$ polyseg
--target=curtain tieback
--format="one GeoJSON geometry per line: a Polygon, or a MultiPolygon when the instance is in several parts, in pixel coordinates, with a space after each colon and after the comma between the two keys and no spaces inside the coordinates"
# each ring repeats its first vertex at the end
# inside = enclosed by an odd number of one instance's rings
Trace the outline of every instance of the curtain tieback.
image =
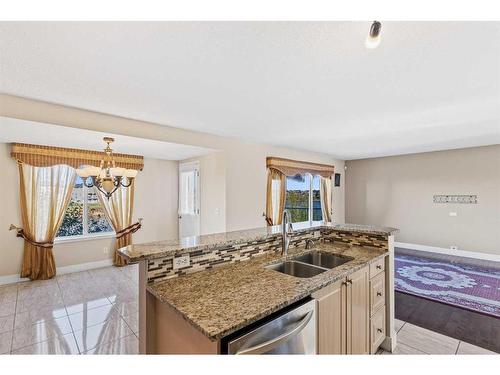
{"type": "Polygon", "coordinates": [[[116,239],[118,239],[126,235],[134,233],[141,228],[142,224],[142,219],[139,219],[138,222],[135,223],[123,229],[116,232],[116,239]]]}
{"type": "Polygon", "coordinates": [[[35,246],[39,247],[48,248],[52,248],[54,244],[52,241],[38,242],[34,240],[29,236],[25,233],[23,229],[15,226],[16,225],[11,224],[9,230],[16,230],[16,236],[22,238],[29,243],[35,246]]]}

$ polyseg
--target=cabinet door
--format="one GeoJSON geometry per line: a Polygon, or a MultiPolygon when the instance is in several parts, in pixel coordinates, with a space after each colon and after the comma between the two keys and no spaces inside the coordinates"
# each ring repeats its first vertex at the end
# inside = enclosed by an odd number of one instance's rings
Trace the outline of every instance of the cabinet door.
{"type": "Polygon", "coordinates": [[[347,354],[369,354],[369,267],[367,266],[349,276],[347,282],[347,354]]]}
{"type": "Polygon", "coordinates": [[[318,354],[346,354],[346,291],[345,280],[341,280],[321,290],[314,295],[316,299],[317,321],[317,348],[318,354]]]}

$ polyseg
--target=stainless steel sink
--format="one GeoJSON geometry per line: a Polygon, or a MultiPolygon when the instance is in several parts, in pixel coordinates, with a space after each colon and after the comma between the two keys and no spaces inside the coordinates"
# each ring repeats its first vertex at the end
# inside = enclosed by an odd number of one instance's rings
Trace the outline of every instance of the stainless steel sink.
{"type": "Polygon", "coordinates": [[[313,266],[313,265],[306,264],[293,261],[286,261],[266,266],[266,268],[272,269],[279,272],[289,275],[301,278],[309,278],[317,275],[322,273],[326,271],[326,269],[313,266]]]}
{"type": "Polygon", "coordinates": [[[320,267],[331,269],[339,266],[354,259],[355,258],[333,254],[325,252],[313,251],[293,258],[292,260],[301,262],[320,267]]]}

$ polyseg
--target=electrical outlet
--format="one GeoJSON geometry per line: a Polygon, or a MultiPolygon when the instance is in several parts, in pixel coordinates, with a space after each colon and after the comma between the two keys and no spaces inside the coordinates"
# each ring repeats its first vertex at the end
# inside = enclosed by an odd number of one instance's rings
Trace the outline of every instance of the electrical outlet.
{"type": "Polygon", "coordinates": [[[190,265],[190,258],[189,254],[187,254],[182,256],[173,258],[173,267],[174,271],[176,269],[184,268],[190,265]]]}
{"type": "Polygon", "coordinates": [[[103,252],[104,254],[108,254],[109,250],[108,247],[103,247],[103,252]]]}
{"type": "Polygon", "coordinates": [[[454,250],[458,250],[458,246],[454,245],[453,245],[449,247],[451,248],[449,249],[454,250]]]}
{"type": "Polygon", "coordinates": [[[457,212],[449,212],[449,216],[452,217],[456,217],[457,216],[457,212]]]}

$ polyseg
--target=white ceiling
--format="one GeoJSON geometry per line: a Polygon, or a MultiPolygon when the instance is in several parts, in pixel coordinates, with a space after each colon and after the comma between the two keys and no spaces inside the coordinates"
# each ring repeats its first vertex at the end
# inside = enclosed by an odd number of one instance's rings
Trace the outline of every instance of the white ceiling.
{"type": "Polygon", "coordinates": [[[43,23],[1,22],[0,27],[0,91],[17,95],[188,129],[248,140],[322,152],[347,159],[408,153],[500,143],[500,22],[383,22],[381,45],[375,50],[367,50],[363,44],[371,22],[165,22],[43,23]]]}
{"type": "Polygon", "coordinates": [[[0,116],[0,143],[7,143],[14,142],[83,149],[89,150],[102,151],[106,144],[101,139],[106,136],[114,137],[115,141],[112,146],[113,150],[117,153],[124,153],[138,155],[151,158],[169,160],[182,160],[214,152],[215,150],[187,145],[152,140],[115,134],[105,133],[82,129],[28,121],[16,119],[0,116]]]}

